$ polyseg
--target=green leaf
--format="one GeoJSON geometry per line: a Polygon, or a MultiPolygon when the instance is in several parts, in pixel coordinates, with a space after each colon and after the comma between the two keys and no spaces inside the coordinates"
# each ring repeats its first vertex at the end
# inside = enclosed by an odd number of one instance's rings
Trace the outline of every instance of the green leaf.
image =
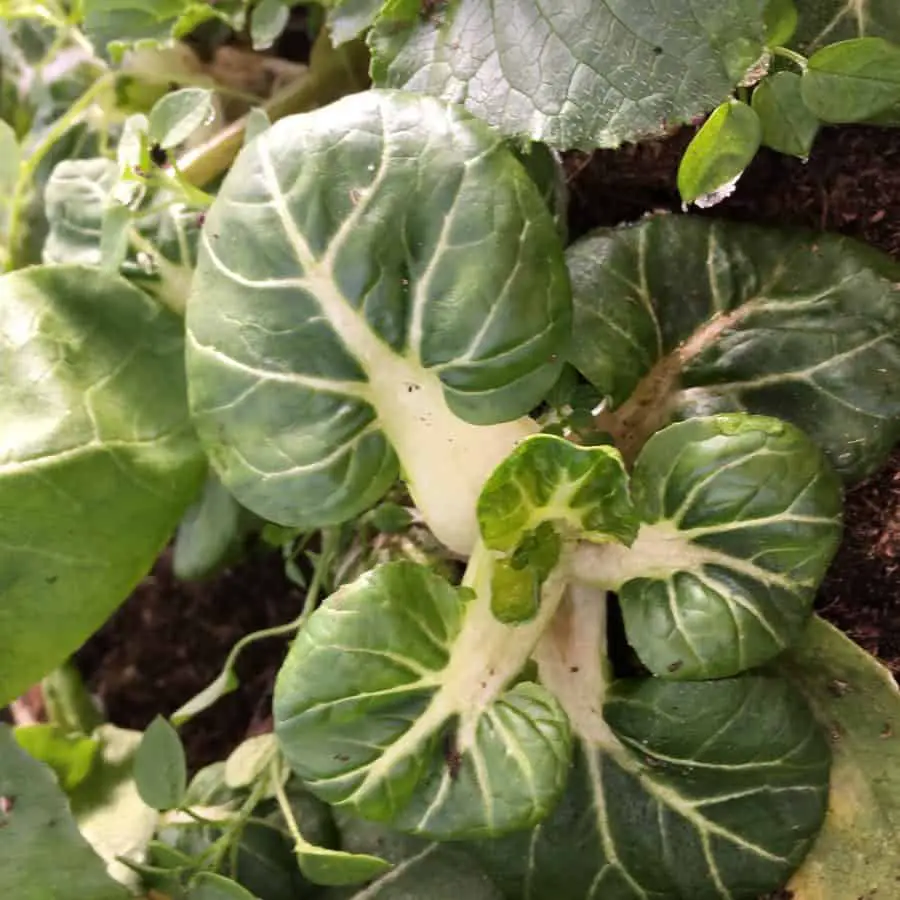
{"type": "Polygon", "coordinates": [[[108,877],[103,864],[80,834],[69,811],[67,800],[50,769],[32,758],[18,746],[10,728],[0,723],[0,796],[3,808],[0,814],[0,869],[4,894],[19,900],[44,900],[51,897],[88,897],[92,900],[127,900],[128,891],[108,877]]]}
{"type": "Polygon", "coordinates": [[[224,775],[225,784],[228,788],[235,789],[248,788],[259,778],[269,765],[276,752],[275,737],[271,732],[251,737],[242,742],[228,757],[225,764],[224,775]]]}
{"type": "Polygon", "coordinates": [[[202,579],[216,572],[236,559],[240,554],[244,540],[255,521],[254,517],[241,507],[214,474],[210,472],[201,496],[188,510],[178,529],[173,552],[172,567],[177,578],[187,580],[202,579]]]}
{"type": "Polygon", "coordinates": [[[762,144],[779,152],[805,159],[809,156],[820,126],[819,120],[812,113],[803,101],[801,93],[801,76],[791,72],[779,72],[764,79],[753,92],[752,107],[759,117],[762,129],[762,144]]]}
{"type": "Polygon", "coordinates": [[[787,45],[797,29],[799,17],[795,0],[768,0],[764,15],[767,47],[775,47],[787,45]]]}
{"type": "Polygon", "coordinates": [[[0,506],[5,512],[0,524],[0,702],[9,702],[74,652],[109,616],[148,571],[198,487],[205,466],[187,417],[183,376],[183,339],[180,321],[122,279],[79,266],[35,267],[0,277],[0,368],[5,374],[0,403],[0,506]]]}
{"type": "Polygon", "coordinates": [[[356,854],[317,847],[311,844],[298,844],[295,851],[299,868],[305,877],[314,884],[326,886],[341,886],[368,882],[393,869],[391,864],[377,856],[365,854],[356,854]]]}
{"type": "Polygon", "coordinates": [[[188,900],[255,900],[255,896],[232,880],[211,872],[200,872],[192,882],[188,895],[188,900]]]}
{"type": "Polygon", "coordinates": [[[118,273],[128,254],[129,242],[129,235],[128,231],[132,218],[132,214],[128,207],[118,203],[108,201],[102,214],[100,245],[100,261],[102,270],[112,273],[118,273]]]}
{"type": "Polygon", "coordinates": [[[801,85],[803,101],[813,114],[823,121],[830,123],[852,123],[864,121],[887,111],[900,104],[900,46],[876,37],[865,37],[833,44],[815,53],[809,60],[801,85]]]}
{"type": "Polygon", "coordinates": [[[75,789],[89,774],[99,749],[99,743],[90,737],[67,734],[57,726],[49,724],[16,727],[14,732],[17,743],[33,757],[49,766],[55,773],[62,789],[68,794],[75,789]]]}
{"type": "Polygon", "coordinates": [[[313,794],[332,804],[405,831],[443,839],[492,836],[536,823],[551,809],[564,785],[569,765],[568,722],[551,694],[533,682],[510,685],[520,672],[556,607],[546,601],[533,623],[506,627],[492,618],[489,591],[479,582],[475,598],[470,590],[456,588],[425,568],[405,561],[382,565],[331,596],[312,616],[296,640],[277,679],[274,702],[276,735],[290,765],[313,794]]]}
{"type": "Polygon", "coordinates": [[[864,36],[879,37],[900,43],[900,9],[894,0],[795,0],[799,13],[800,21],[794,42],[808,52],[829,43],[864,36]]]}
{"type": "Polygon", "coordinates": [[[177,710],[171,717],[173,724],[179,726],[214,705],[218,700],[237,689],[240,683],[232,668],[226,668],[217,675],[215,679],[177,710]]]}
{"type": "Polygon", "coordinates": [[[329,7],[327,21],[331,38],[335,46],[339,46],[356,38],[372,25],[385,4],[385,0],[329,0],[324,5],[329,7]]]}
{"type": "Polygon", "coordinates": [[[21,153],[16,132],[4,119],[0,119],[0,191],[1,203],[5,205],[18,178],[21,153]]]}
{"type": "Polygon", "coordinates": [[[719,106],[691,141],[681,161],[678,172],[678,188],[683,201],[701,206],[712,205],[715,195],[737,180],[755,156],[761,142],[762,130],[758,116],[750,106],[738,100],[729,100],[719,106]]]}
{"type": "Polygon", "coordinates": [[[164,149],[174,148],[185,142],[193,132],[208,122],[216,114],[212,99],[212,91],[199,88],[184,88],[165,95],[155,104],[148,116],[148,136],[151,142],[157,144],[164,149]]]}
{"type": "MultiPolygon", "coordinates": [[[[629,643],[654,675],[677,679],[720,678],[764,664],[796,641],[806,627],[817,588],[841,540],[842,487],[821,453],[799,429],[774,419],[740,413],[693,419],[667,427],[649,440],[635,463],[631,485],[635,508],[644,524],[627,560],[618,560],[612,585],[619,595],[629,643]]],[[[596,564],[602,570],[602,547],[596,564]]]]}
{"type": "Polygon", "coordinates": [[[514,140],[510,144],[510,148],[523,165],[543,196],[547,206],[554,218],[560,239],[564,245],[568,243],[568,228],[569,194],[566,172],[560,154],[541,143],[529,142],[524,143],[514,140]]]}
{"type": "Polygon", "coordinates": [[[155,809],[164,810],[176,808],[182,804],[186,790],[187,778],[184,750],[177,732],[163,717],[157,716],[146,731],[136,754],[134,768],[138,791],[143,801],[155,809]]]}
{"type": "Polygon", "coordinates": [[[469,553],[477,538],[474,506],[486,476],[535,425],[523,419],[555,381],[561,365],[558,357],[570,328],[569,286],[552,218],[528,174],[492,131],[457,108],[428,98],[375,90],[347,97],[319,111],[282,119],[241,151],[207,216],[187,317],[190,396],[197,427],[219,477],[239,502],[269,521],[307,529],[352,519],[383,496],[402,468],[417,506],[438,538],[459,553],[469,553]]]}
{"type": "Polygon", "coordinates": [[[250,110],[247,116],[244,132],[244,145],[248,144],[257,136],[270,128],[272,123],[266,111],[261,107],[257,106],[250,110]]]}
{"type": "Polygon", "coordinates": [[[566,793],[550,817],[532,832],[472,845],[471,850],[508,898],[528,897],[532,900],[582,900],[593,897],[719,900],[724,897],[752,900],[781,886],[804,858],[826,813],[829,763],[829,747],[804,700],[781,679],[756,675],[730,680],[682,684],[652,680],[614,684],[603,710],[612,732],[602,745],[588,739],[580,743],[566,793]]]}
{"type": "Polygon", "coordinates": [[[900,826],[900,695],[891,673],[836,629],[819,618],[813,619],[802,643],[787,657],[781,669],[805,694],[823,725],[830,730],[833,761],[828,817],[813,849],[789,884],[794,900],[841,900],[853,896],[889,896],[897,889],[896,835],[900,826]]]}
{"type": "Polygon", "coordinates": [[[106,864],[109,875],[130,888],[138,888],[137,874],[123,860],[133,863],[143,859],[159,818],[158,813],[143,802],[138,793],[133,774],[134,757],[142,737],[140,732],[103,724],[91,735],[100,745],[99,755],[88,777],[75,789],[70,798],[72,811],[81,833],[106,864]]]}
{"type": "Polygon", "coordinates": [[[253,48],[258,51],[265,50],[271,47],[283,31],[288,22],[290,15],[290,11],[286,3],[281,0],[262,0],[253,9],[251,16],[251,37],[253,48]]]}
{"type": "Polygon", "coordinates": [[[701,17],[687,0],[672,0],[663,6],[650,0],[633,0],[625,7],[607,2],[564,4],[550,12],[539,0],[524,0],[510,10],[500,0],[455,0],[441,14],[404,23],[381,19],[370,34],[373,82],[379,86],[426,92],[458,102],[503,133],[541,141],[559,149],[610,147],[664,132],[666,124],[684,123],[720,104],[761,57],[764,46],[763,0],[728,0],[705,6],[701,17]]]}
{"type": "Polygon", "coordinates": [[[597,426],[611,433],[627,462],[633,461],[646,438],[673,420],[719,412],[744,410],[783,419],[800,427],[819,445],[847,482],[857,480],[877,470],[900,437],[900,268],[884,254],[844,237],[720,222],[684,216],[661,216],[615,230],[600,230],[578,241],[566,252],[574,287],[575,316],[571,360],[609,402],[605,411],[596,417],[597,426]]]}

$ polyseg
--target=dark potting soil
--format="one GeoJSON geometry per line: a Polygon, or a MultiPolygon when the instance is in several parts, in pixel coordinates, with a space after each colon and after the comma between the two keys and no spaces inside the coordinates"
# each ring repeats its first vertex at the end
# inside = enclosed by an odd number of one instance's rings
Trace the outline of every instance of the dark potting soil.
{"type": "MultiPolygon", "coordinates": [[[[143,729],[157,713],[170,714],[216,676],[231,646],[247,632],[289,621],[296,615],[303,597],[284,577],[280,554],[256,552],[248,560],[207,582],[184,584],[172,577],[168,553],[113,618],[80,652],[77,658],[91,688],[103,699],[112,722],[143,729]]],[[[770,224],[791,224],[836,231],[862,238],[900,259],[900,129],[848,128],[823,132],[808,163],[763,151],[742,179],[734,196],[707,214],[770,224]]],[[[847,493],[845,540],[819,596],[822,614],[900,674],[900,451],[881,473],[847,493]]],[[[575,153],[566,157],[571,193],[570,224],[573,238],[596,226],[632,221],[652,210],[681,208],[674,182],[679,158],[692,133],[688,129],[667,140],[588,156],[575,153]]],[[[188,725],[183,733],[192,767],[222,758],[247,735],[268,728],[272,682],[287,647],[283,640],[269,640],[250,647],[240,661],[241,687],[188,725]]]]}

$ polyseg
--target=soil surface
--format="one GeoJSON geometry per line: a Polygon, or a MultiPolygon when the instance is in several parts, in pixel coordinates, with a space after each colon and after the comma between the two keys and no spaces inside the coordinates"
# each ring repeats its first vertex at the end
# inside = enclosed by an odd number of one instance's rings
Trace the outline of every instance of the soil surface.
{"type": "MultiPolygon", "coordinates": [[[[142,728],[157,714],[170,714],[216,676],[231,646],[247,632],[288,621],[297,614],[302,597],[284,576],[280,554],[256,552],[240,565],[207,582],[184,584],[173,579],[167,554],[117,614],[80,652],[77,659],[92,689],[102,698],[111,719],[120,725],[142,728]]],[[[807,163],[763,151],[753,163],[731,198],[706,214],[761,223],[801,225],[840,232],[864,239],[900,259],[900,131],[849,128],[824,131],[807,163]]],[[[846,538],[818,600],[822,614],[900,673],[900,451],[880,474],[847,494],[846,538]]],[[[571,192],[570,224],[573,238],[596,226],[632,221],[651,210],[680,210],[675,182],[678,160],[692,133],[689,128],[667,140],[594,155],[572,154],[565,158],[571,192]]],[[[240,660],[241,688],[184,728],[184,735],[192,767],[222,758],[246,736],[268,727],[272,681],[285,653],[285,641],[271,640],[252,646],[240,660]]]]}

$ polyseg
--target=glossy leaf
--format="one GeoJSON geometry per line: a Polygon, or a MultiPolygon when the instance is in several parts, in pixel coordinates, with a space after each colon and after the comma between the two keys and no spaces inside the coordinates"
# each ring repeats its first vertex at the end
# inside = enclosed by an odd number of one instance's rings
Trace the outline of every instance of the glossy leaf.
{"type": "Polygon", "coordinates": [[[762,144],[779,152],[805,159],[809,157],[821,123],[803,101],[801,93],[801,76],[791,72],[778,72],[764,79],[754,91],[752,98],[752,107],[759,117],[762,129],[762,144]]]}
{"type": "Polygon", "coordinates": [[[50,769],[30,756],[18,746],[9,727],[0,722],[0,796],[3,800],[0,816],[0,881],[5,895],[20,900],[44,900],[49,897],[89,897],[93,900],[124,900],[129,896],[126,889],[107,876],[104,864],[81,835],[70,813],[67,800],[50,769]]]}
{"type": "Polygon", "coordinates": [[[188,422],[184,391],[182,331],[178,320],[124,280],[80,266],[35,267],[0,278],[0,366],[5,374],[0,409],[0,564],[3,591],[0,601],[0,702],[10,701],[76,650],[115,609],[150,568],[198,486],[203,470],[203,459],[188,422]]]}
{"type": "Polygon", "coordinates": [[[703,206],[712,205],[711,198],[738,178],[753,159],[760,145],[762,133],[760,122],[755,110],[739,100],[729,100],[719,106],[691,141],[680,163],[678,173],[678,189],[683,201],[703,206]]]}
{"type": "MultiPolygon", "coordinates": [[[[613,587],[619,595],[629,643],[654,675],[677,679],[720,678],[764,664],[795,642],[806,626],[817,589],[840,542],[842,495],[841,483],[818,449],[797,428],[769,418],[735,414],[693,419],[670,426],[651,437],[635,463],[631,486],[636,510],[644,525],[626,557],[619,553],[613,587]]],[[[597,567],[602,573],[605,555],[620,548],[599,548],[597,567]]]]}
{"type": "Polygon", "coordinates": [[[148,116],[147,134],[150,141],[164,149],[174,148],[185,142],[195,131],[208,122],[215,114],[212,98],[212,91],[199,88],[184,88],[165,95],[153,107],[148,116]]]}
{"type": "Polygon", "coordinates": [[[183,747],[176,731],[164,718],[157,716],[147,729],[135,756],[134,772],[139,794],[146,804],[157,810],[174,809],[182,804],[187,785],[186,761],[183,747]]]}
{"type": "Polygon", "coordinates": [[[758,675],[730,680],[683,684],[653,680],[614,684],[603,711],[615,735],[605,747],[587,741],[580,745],[566,794],[551,816],[532,832],[470,847],[509,900],[526,896],[534,900],[591,900],[597,896],[627,899],[756,900],[764,893],[779,888],[804,858],[823,819],[827,802],[829,755],[827,742],[803,699],[782,680],[758,675]]]}
{"type": "Polygon", "coordinates": [[[356,516],[383,496],[402,466],[415,501],[439,539],[458,552],[469,553],[477,538],[474,507],[485,477],[535,425],[522,418],[554,383],[561,364],[556,358],[570,326],[569,289],[553,221],[527,173],[491,131],[457,109],[423,97],[376,91],[350,96],[320,111],[281,120],[243,149],[208,214],[187,316],[190,395],[197,426],[218,475],[241,503],[270,521],[304,528],[337,523],[356,516]]]}
{"type": "Polygon", "coordinates": [[[812,851],[788,885],[794,900],[842,900],[849,896],[890,896],[897,884],[896,835],[900,826],[900,696],[892,674],[834,627],[814,617],[804,639],[785,661],[781,669],[806,695],[824,727],[830,731],[833,760],[828,817],[812,851]]]}
{"type": "Polygon", "coordinates": [[[900,44],[894,44],[880,38],[869,37],[849,40],[827,46],[813,55],[803,76],[801,88],[803,101],[813,114],[823,121],[831,123],[846,123],[861,122],[888,111],[900,104],[900,44]]]}
{"type": "Polygon", "coordinates": [[[410,22],[379,21],[371,34],[373,80],[377,85],[426,92],[457,102],[504,133],[527,137],[560,149],[612,147],[665,131],[665,125],[688,121],[720,104],[763,54],[763,0],[727,0],[705,8],[703,17],[695,14],[689,1],[671,0],[662,5],[651,0],[632,0],[627,6],[588,0],[563,5],[550,11],[537,0],[517,0],[512,4],[495,0],[456,0],[440,13],[410,22]]]}
{"type": "Polygon", "coordinates": [[[75,789],[89,774],[94,763],[99,747],[98,741],[82,735],[69,735],[57,726],[48,723],[17,727],[14,732],[17,743],[34,758],[50,767],[56,775],[62,789],[68,793],[75,789]]]}
{"type": "Polygon", "coordinates": [[[598,231],[575,243],[567,252],[576,310],[571,360],[609,401],[607,411],[596,417],[597,426],[611,433],[627,461],[633,460],[648,437],[669,421],[716,412],[744,410],[783,419],[803,429],[823,450],[846,481],[854,481],[878,469],[900,436],[900,267],[879,252],[843,237],[664,215],[616,230],[598,231]]]}
{"type": "Polygon", "coordinates": [[[402,830],[443,839],[495,835],[533,824],[547,814],[562,790],[569,765],[568,724],[555,699],[539,685],[522,682],[510,688],[556,607],[547,602],[534,622],[513,627],[499,624],[490,613],[489,596],[454,587],[424,567],[404,562],[386,563],[335,593],[313,614],[295,642],[276,682],[274,709],[276,733],[289,763],[311,792],[327,802],[402,830]]]}

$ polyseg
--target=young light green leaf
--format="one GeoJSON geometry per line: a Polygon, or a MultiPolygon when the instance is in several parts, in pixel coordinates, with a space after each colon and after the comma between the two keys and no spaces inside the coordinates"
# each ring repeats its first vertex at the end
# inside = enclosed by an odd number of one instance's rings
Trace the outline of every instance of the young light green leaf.
{"type": "Polygon", "coordinates": [[[771,48],[787,45],[797,30],[799,16],[794,0],[767,0],[764,16],[767,46],[771,48]]]}
{"type": "Polygon", "coordinates": [[[184,88],[165,95],[155,104],[148,117],[148,134],[149,140],[164,149],[174,148],[183,143],[198,129],[214,117],[215,109],[212,99],[212,91],[199,88],[184,88]]]}
{"type": "Polygon", "coordinates": [[[10,727],[0,722],[0,858],[4,894],[19,900],[40,900],[51,897],[89,897],[93,900],[127,900],[128,892],[107,875],[103,863],[80,834],[69,810],[67,800],[50,769],[30,756],[16,742],[10,727]]]}
{"type": "Polygon", "coordinates": [[[228,757],[225,764],[224,774],[225,784],[228,788],[235,789],[247,788],[255,782],[266,769],[277,751],[274,734],[266,733],[251,737],[242,742],[228,757]]]}
{"type": "Polygon", "coordinates": [[[271,47],[283,31],[288,22],[290,15],[290,11],[287,4],[281,0],[261,0],[251,12],[251,37],[253,48],[258,51],[265,50],[271,47]]]}
{"type": "Polygon", "coordinates": [[[135,756],[134,773],[139,793],[145,803],[157,810],[166,810],[176,808],[182,804],[187,786],[187,772],[184,750],[177,732],[163,717],[157,716],[147,729],[135,756]]]}
{"type": "Polygon", "coordinates": [[[240,683],[234,671],[229,667],[220,672],[213,681],[192,698],[180,707],[171,717],[173,724],[179,726],[212,706],[220,699],[235,690],[240,683]]]}
{"type": "Polygon", "coordinates": [[[370,35],[373,81],[377,86],[432,93],[445,100],[458,101],[502,133],[544,142],[557,149],[612,147],[664,131],[666,124],[685,122],[708,111],[730,93],[763,54],[765,35],[761,0],[726,0],[704,8],[703,16],[694,16],[689,5],[679,1],[662,5],[645,0],[632,0],[625,10],[607,3],[562,4],[549,15],[537,0],[518,2],[512,15],[497,0],[455,0],[438,14],[401,22],[380,18],[370,35]]]}
{"type": "Polygon", "coordinates": [[[345,98],[317,112],[282,119],[241,151],[207,216],[199,262],[187,313],[190,394],[196,425],[218,475],[239,502],[269,521],[306,528],[338,523],[354,517],[381,498],[402,468],[414,499],[432,531],[454,551],[469,554],[478,537],[475,507],[482,484],[496,465],[537,426],[525,417],[557,378],[560,352],[571,328],[569,288],[554,224],[542,197],[523,168],[492,131],[456,107],[401,92],[370,91],[345,98]],[[474,214],[488,205],[494,212],[488,219],[474,214]],[[324,203],[328,217],[310,213],[324,203]]]}
{"type": "Polygon", "coordinates": [[[613,684],[602,711],[606,722],[596,722],[588,731],[606,730],[608,737],[599,743],[589,737],[580,743],[565,796],[548,819],[531,832],[466,846],[508,898],[529,897],[533,900],[581,900],[591,897],[716,899],[731,897],[752,900],[781,887],[803,859],[822,824],[828,801],[829,747],[804,698],[781,678],[753,675],[736,679],[680,684],[653,679],[613,684]]]}
{"type": "Polygon", "coordinates": [[[832,44],[815,53],[811,58],[802,79],[802,98],[811,112],[824,122],[835,123],[863,122],[900,104],[900,45],[876,37],[865,37],[832,44]]]}
{"type": "MultiPolygon", "coordinates": [[[[842,487],[821,452],[794,426],[766,417],[737,413],[692,419],[666,427],[649,440],[635,463],[631,484],[635,508],[644,525],[626,557],[613,545],[593,554],[600,584],[604,567],[616,575],[604,585],[618,591],[628,640],[650,672],[667,679],[724,678],[766,663],[796,641],[808,622],[816,590],[839,544],[841,535],[842,487]]],[[[593,580],[586,569],[578,573],[583,580],[593,580]]]]}
{"type": "Polygon", "coordinates": [[[779,72],[764,79],[753,92],[752,107],[759,117],[762,129],[762,144],[779,152],[805,159],[809,156],[821,124],[803,101],[801,94],[801,76],[791,72],[779,72]]]}
{"type": "Polygon", "coordinates": [[[900,826],[900,696],[892,673],[831,625],[816,617],[812,620],[803,640],[785,660],[780,669],[804,692],[823,725],[831,731],[833,760],[828,817],[809,855],[787,886],[795,900],[841,900],[848,896],[889,896],[896,888],[896,835],[900,826]]]}
{"type": "Polygon", "coordinates": [[[575,312],[571,360],[609,402],[596,419],[597,427],[611,434],[627,462],[632,462],[646,439],[669,422],[697,415],[740,410],[774,416],[796,424],[816,442],[847,481],[857,480],[879,468],[900,436],[900,267],[887,256],[848,238],[678,216],[661,216],[618,229],[597,231],[572,245],[567,252],[574,290],[575,312]],[[691,303],[685,302],[685,286],[690,286],[691,303]]]}
{"type": "Polygon", "coordinates": [[[537,684],[524,682],[512,686],[561,599],[563,584],[554,603],[546,598],[535,621],[512,627],[497,622],[490,611],[489,570],[469,564],[476,591],[455,588],[426,568],[405,561],[382,565],[331,596],[312,616],[297,638],[277,679],[274,702],[276,733],[287,760],[313,794],[330,803],[408,832],[443,838],[486,837],[529,826],[547,814],[561,792],[569,767],[568,724],[553,696],[537,684]],[[328,670],[328,680],[316,675],[328,670]]]}
{"type": "Polygon", "coordinates": [[[188,900],[258,900],[255,896],[240,885],[228,878],[211,872],[201,872],[193,880],[187,895],[188,900]]]}
{"type": "Polygon", "coordinates": [[[56,725],[47,724],[16,727],[14,732],[17,743],[33,757],[49,766],[55,773],[63,790],[69,794],[89,775],[99,749],[98,741],[83,735],[71,735],[66,733],[56,725]]]}
{"type": "Polygon", "coordinates": [[[700,206],[712,205],[716,198],[739,178],[756,154],[761,143],[762,131],[758,115],[746,104],[737,100],[729,100],[719,106],[691,141],[680,163],[677,180],[680,194],[685,204],[696,203],[700,206]]]}
{"type": "Polygon", "coordinates": [[[204,461],[187,416],[183,375],[183,336],[180,321],[123,279],[80,266],[43,266],[8,274],[0,278],[0,368],[5,374],[0,400],[0,509],[0,569],[5,575],[0,611],[0,703],[9,702],[74,652],[108,617],[146,573],[171,534],[203,477],[204,461]]]}
{"type": "Polygon", "coordinates": [[[100,251],[100,268],[111,273],[118,273],[128,254],[129,242],[129,229],[132,219],[132,212],[128,207],[108,199],[104,209],[101,222],[100,251]]]}

